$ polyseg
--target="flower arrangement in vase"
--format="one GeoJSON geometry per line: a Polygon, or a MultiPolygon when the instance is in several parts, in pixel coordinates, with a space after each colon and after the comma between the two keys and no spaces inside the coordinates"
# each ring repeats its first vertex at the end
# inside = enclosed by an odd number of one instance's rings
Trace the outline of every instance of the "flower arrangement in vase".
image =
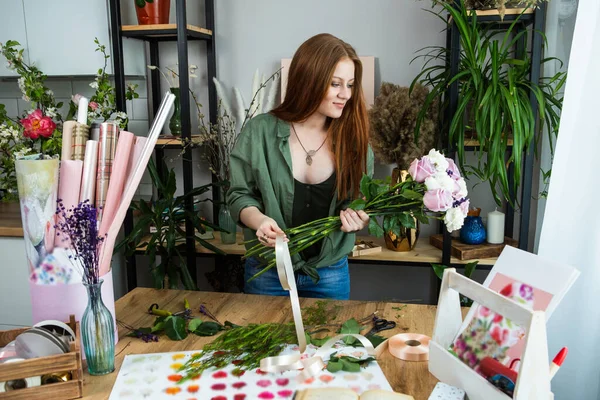
{"type": "Polygon", "coordinates": [[[101,292],[101,286],[103,281],[100,277],[99,254],[105,238],[100,236],[98,230],[97,209],[86,200],[71,209],[66,209],[59,198],[56,212],[58,222],[55,227],[58,231],[57,235],[61,236],[66,248],[71,251],[69,259],[76,270],[82,274],[82,280],[88,294],[88,304],[81,321],[81,327],[84,351],[86,356],[88,370],[91,375],[104,375],[114,371],[114,357],[115,345],[113,316],[103,302],[101,292]]]}

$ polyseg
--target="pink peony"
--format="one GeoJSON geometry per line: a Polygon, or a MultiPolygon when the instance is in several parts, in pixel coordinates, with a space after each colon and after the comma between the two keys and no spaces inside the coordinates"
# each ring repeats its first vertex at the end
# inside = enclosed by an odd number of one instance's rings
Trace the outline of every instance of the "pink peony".
{"type": "Polygon", "coordinates": [[[431,211],[435,212],[446,211],[453,206],[453,199],[452,194],[450,191],[442,189],[428,190],[424,195],[423,200],[425,207],[431,211]]]}
{"type": "Polygon", "coordinates": [[[51,118],[43,115],[41,110],[37,109],[26,118],[22,119],[20,121],[24,128],[24,132],[23,135],[28,138],[35,140],[40,136],[48,138],[52,135],[56,127],[56,125],[51,118]]]}
{"type": "Polygon", "coordinates": [[[99,106],[97,102],[90,102],[89,104],[89,108],[91,108],[94,112],[99,106]]]}
{"type": "Polygon", "coordinates": [[[408,170],[413,179],[417,182],[422,183],[424,182],[426,178],[432,176],[436,173],[436,169],[434,165],[427,156],[420,159],[415,159],[411,164],[408,170]]]}

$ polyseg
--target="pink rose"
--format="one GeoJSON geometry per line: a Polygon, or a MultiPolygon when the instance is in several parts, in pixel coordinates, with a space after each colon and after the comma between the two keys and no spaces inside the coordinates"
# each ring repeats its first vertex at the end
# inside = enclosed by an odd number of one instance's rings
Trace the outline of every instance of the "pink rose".
{"type": "Polygon", "coordinates": [[[469,208],[470,204],[470,202],[467,198],[466,200],[462,202],[459,206],[459,209],[460,207],[462,213],[466,216],[468,215],[469,208]]]}
{"type": "Polygon", "coordinates": [[[89,108],[91,108],[94,112],[99,106],[97,102],[90,102],[89,104],[89,108]]]}
{"type": "Polygon", "coordinates": [[[449,176],[450,175],[454,180],[458,180],[461,176],[460,171],[458,167],[452,159],[448,158],[445,159],[447,160],[449,165],[447,171],[449,176]]]}
{"type": "Polygon", "coordinates": [[[423,200],[425,207],[431,211],[435,212],[446,211],[452,207],[453,201],[452,193],[450,191],[442,189],[437,189],[428,191],[424,195],[423,200]]]}
{"type": "Polygon", "coordinates": [[[426,178],[432,176],[436,173],[436,169],[434,165],[428,157],[424,157],[420,159],[415,159],[411,164],[408,170],[413,179],[417,182],[422,183],[424,182],[426,178]]]}
{"type": "Polygon", "coordinates": [[[57,125],[48,117],[43,115],[41,110],[37,109],[27,117],[20,121],[24,128],[24,131],[23,135],[28,138],[35,140],[40,136],[48,138],[52,135],[57,125]]]}

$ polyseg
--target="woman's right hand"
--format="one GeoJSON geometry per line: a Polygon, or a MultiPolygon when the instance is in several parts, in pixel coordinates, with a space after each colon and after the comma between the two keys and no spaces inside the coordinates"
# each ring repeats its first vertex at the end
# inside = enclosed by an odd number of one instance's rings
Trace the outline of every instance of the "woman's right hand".
{"type": "MultiPolygon", "coordinates": [[[[266,217],[261,221],[256,233],[256,235],[259,241],[264,245],[270,247],[275,247],[275,239],[278,234],[285,234],[279,227],[276,221],[270,217],[266,217]]],[[[287,236],[284,241],[288,241],[287,236]]]]}

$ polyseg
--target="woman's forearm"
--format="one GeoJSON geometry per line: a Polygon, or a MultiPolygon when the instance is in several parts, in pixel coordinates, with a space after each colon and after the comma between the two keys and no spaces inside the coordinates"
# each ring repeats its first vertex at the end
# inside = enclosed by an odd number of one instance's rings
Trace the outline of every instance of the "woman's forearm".
{"type": "Polygon", "coordinates": [[[256,231],[260,226],[266,217],[266,215],[261,212],[258,208],[254,206],[250,206],[243,209],[240,213],[240,219],[243,224],[249,228],[256,231]]]}

